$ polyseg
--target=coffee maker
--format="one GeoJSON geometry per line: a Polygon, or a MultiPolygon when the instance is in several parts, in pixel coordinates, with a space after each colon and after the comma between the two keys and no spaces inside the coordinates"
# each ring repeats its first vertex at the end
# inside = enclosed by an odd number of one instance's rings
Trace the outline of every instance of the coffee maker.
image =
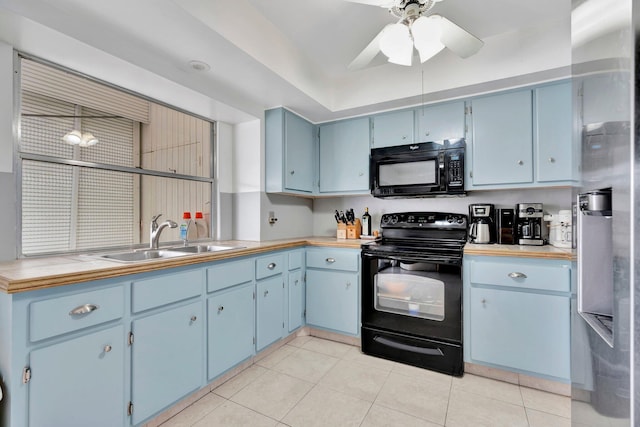
{"type": "Polygon", "coordinates": [[[516,205],[516,227],[517,243],[521,245],[544,245],[545,243],[543,235],[543,220],[544,216],[542,203],[521,203],[516,205]]]}
{"type": "Polygon", "coordinates": [[[495,215],[495,209],[493,204],[469,204],[469,222],[470,226],[469,233],[469,241],[472,243],[479,243],[483,244],[496,242],[495,215]]]}

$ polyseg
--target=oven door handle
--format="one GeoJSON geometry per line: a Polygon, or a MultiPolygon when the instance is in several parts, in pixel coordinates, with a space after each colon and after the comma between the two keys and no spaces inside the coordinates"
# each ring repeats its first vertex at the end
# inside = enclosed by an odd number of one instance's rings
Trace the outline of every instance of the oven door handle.
{"type": "Polygon", "coordinates": [[[373,340],[381,344],[400,350],[406,351],[410,351],[416,353],[433,356],[444,356],[443,352],[438,348],[432,349],[415,346],[397,342],[387,338],[379,336],[375,336],[373,340]]]}

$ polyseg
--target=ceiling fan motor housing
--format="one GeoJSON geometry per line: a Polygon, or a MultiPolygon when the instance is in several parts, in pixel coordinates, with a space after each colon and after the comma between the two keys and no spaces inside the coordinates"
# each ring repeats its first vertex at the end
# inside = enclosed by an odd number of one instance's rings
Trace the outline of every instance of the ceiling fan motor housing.
{"type": "Polygon", "coordinates": [[[396,5],[389,9],[390,13],[400,19],[404,19],[410,22],[416,19],[422,14],[431,9],[439,0],[400,0],[396,5]]]}

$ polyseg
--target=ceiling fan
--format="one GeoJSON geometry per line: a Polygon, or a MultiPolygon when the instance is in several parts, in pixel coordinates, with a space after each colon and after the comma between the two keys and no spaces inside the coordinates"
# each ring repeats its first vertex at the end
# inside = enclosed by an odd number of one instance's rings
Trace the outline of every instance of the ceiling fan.
{"type": "Polygon", "coordinates": [[[387,56],[389,62],[407,66],[412,64],[414,46],[418,52],[422,63],[434,56],[443,49],[447,48],[462,58],[466,58],[478,52],[484,42],[443,16],[434,13],[428,14],[435,4],[443,0],[345,0],[350,2],[382,7],[388,9],[390,13],[399,19],[398,23],[386,25],[378,34],[352,62],[348,67],[349,71],[364,68],[380,51],[387,56]]]}

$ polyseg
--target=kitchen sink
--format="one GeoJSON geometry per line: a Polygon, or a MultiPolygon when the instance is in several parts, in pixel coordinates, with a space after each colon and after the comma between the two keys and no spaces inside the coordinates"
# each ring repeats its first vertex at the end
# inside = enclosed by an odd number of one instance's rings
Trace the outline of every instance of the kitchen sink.
{"type": "Polygon", "coordinates": [[[177,252],[186,253],[203,253],[216,252],[244,248],[244,246],[233,246],[211,245],[192,245],[194,246],[177,247],[168,249],[168,250],[177,252]]]}
{"type": "Polygon", "coordinates": [[[143,251],[132,251],[99,255],[99,257],[108,260],[124,262],[134,262],[161,259],[172,258],[186,255],[187,254],[174,251],[164,250],[145,250],[143,251]]]}

